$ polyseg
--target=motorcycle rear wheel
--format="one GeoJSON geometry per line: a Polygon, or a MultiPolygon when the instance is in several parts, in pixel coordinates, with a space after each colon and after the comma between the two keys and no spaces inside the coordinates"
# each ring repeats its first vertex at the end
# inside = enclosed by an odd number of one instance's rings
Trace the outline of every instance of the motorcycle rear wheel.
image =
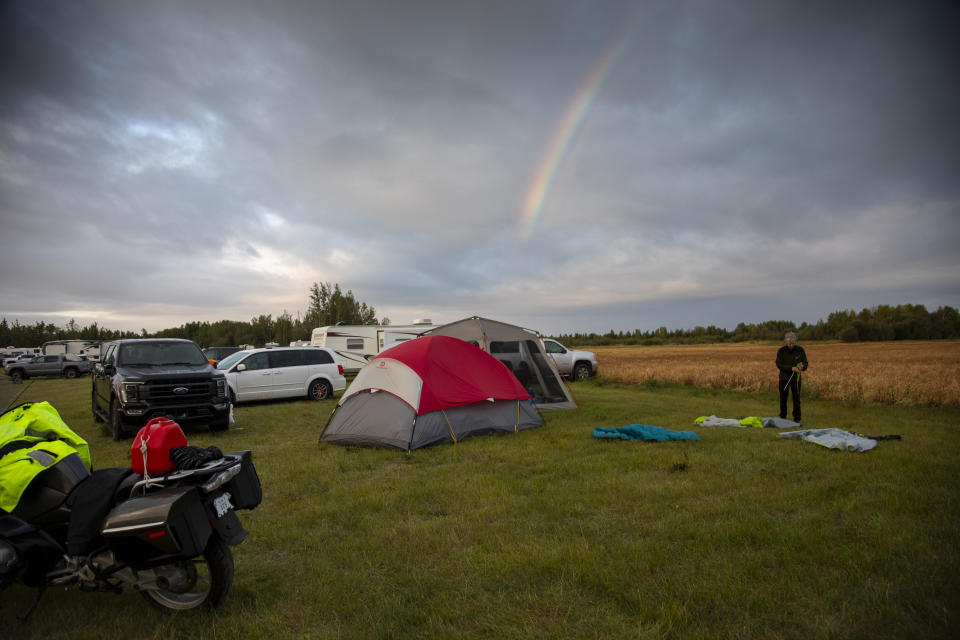
{"type": "Polygon", "coordinates": [[[232,585],[234,574],[233,558],[228,546],[218,536],[212,535],[201,557],[181,562],[182,567],[187,571],[189,578],[188,584],[176,590],[162,589],[147,589],[140,592],[147,601],[162,610],[173,611],[188,610],[203,606],[216,607],[224,601],[232,585]]]}

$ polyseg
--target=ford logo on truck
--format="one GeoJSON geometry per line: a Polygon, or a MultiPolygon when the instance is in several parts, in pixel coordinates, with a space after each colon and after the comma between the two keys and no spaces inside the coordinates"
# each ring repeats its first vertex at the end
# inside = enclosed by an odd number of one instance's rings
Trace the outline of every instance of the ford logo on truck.
{"type": "Polygon", "coordinates": [[[176,387],[172,390],[174,394],[176,394],[181,395],[189,392],[189,389],[186,387],[176,387]]]}

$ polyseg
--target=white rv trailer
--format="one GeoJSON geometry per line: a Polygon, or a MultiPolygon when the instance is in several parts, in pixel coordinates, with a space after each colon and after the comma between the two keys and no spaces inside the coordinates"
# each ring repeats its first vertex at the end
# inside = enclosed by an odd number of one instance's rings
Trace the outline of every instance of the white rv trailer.
{"type": "Polygon", "coordinates": [[[339,358],[345,373],[356,373],[366,364],[369,359],[375,356],[386,346],[418,337],[423,332],[435,326],[430,319],[420,319],[409,325],[337,325],[315,328],[311,334],[311,346],[327,347],[335,351],[339,358]]]}
{"type": "Polygon", "coordinates": [[[95,360],[99,358],[100,352],[101,340],[92,340],[71,339],[67,340],[60,340],[44,342],[41,348],[42,353],[46,355],[65,354],[76,354],[85,355],[89,358],[95,360]]]}

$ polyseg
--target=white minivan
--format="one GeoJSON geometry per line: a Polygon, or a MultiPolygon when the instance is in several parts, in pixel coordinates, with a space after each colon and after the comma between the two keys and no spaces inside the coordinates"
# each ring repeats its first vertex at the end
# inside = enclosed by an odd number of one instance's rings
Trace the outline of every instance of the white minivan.
{"type": "Polygon", "coordinates": [[[225,373],[231,399],[237,402],[293,397],[305,397],[316,400],[328,399],[337,391],[343,390],[346,385],[342,367],[332,349],[317,347],[282,347],[244,350],[230,355],[219,362],[217,368],[225,373]]]}

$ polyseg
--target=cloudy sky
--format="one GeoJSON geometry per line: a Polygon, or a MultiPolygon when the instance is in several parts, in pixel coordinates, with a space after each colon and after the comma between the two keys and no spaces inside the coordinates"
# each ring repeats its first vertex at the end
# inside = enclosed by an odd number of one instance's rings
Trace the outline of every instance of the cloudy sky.
{"type": "Polygon", "coordinates": [[[0,314],[10,322],[99,323],[110,328],[152,331],[189,322],[305,312],[312,282],[338,283],[398,325],[422,317],[448,322],[476,313],[548,333],[717,326],[777,319],[813,322],[836,310],[902,303],[960,306],[960,13],[945,2],[610,1],[596,0],[106,2],[0,1],[0,314]]]}

